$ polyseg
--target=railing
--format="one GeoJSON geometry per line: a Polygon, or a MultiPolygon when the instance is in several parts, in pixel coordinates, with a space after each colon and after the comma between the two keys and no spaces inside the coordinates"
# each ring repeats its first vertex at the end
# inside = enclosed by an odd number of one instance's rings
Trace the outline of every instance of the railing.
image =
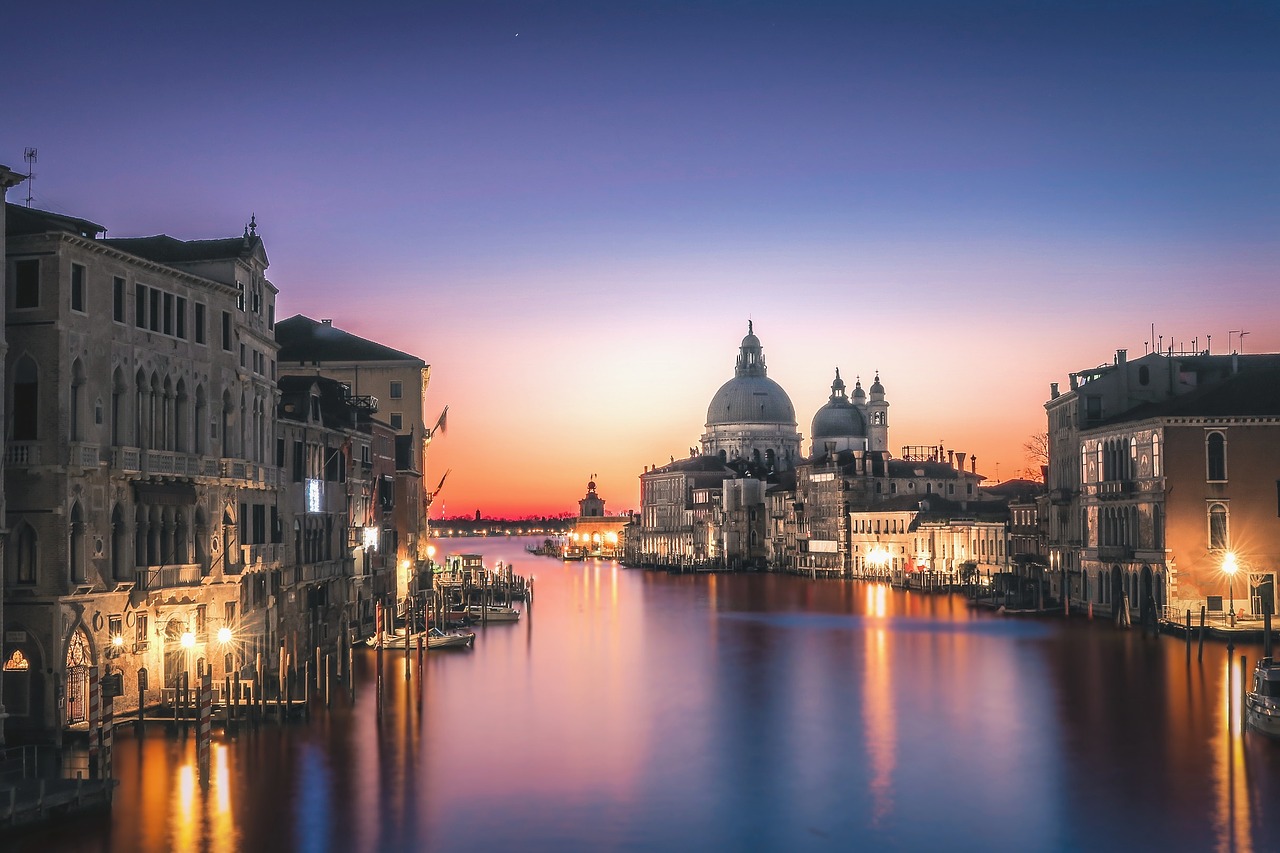
{"type": "Polygon", "coordinates": [[[1127,480],[1110,480],[1097,483],[1097,494],[1098,498],[1103,500],[1127,497],[1131,495],[1133,491],[1133,481],[1127,480]]]}
{"type": "Polygon", "coordinates": [[[141,451],[137,448],[117,447],[112,449],[110,456],[110,465],[114,469],[126,472],[138,472],[142,471],[141,460],[141,451]]]}
{"type": "Polygon", "coordinates": [[[35,466],[41,464],[41,445],[36,442],[10,442],[5,448],[5,465],[9,467],[20,467],[35,466]]]}
{"type": "Polygon", "coordinates": [[[238,459],[222,459],[220,476],[226,478],[245,481],[250,484],[266,486],[278,486],[281,479],[281,471],[277,468],[248,460],[238,459]]]}
{"type": "Polygon", "coordinates": [[[1102,561],[1122,561],[1132,559],[1134,551],[1132,547],[1127,545],[1097,545],[1097,551],[1098,559],[1102,561]]]}
{"type": "Polygon", "coordinates": [[[153,590],[179,586],[187,586],[198,585],[201,579],[201,571],[199,564],[184,564],[138,568],[136,572],[138,589],[153,590]]]}
{"type": "Polygon", "coordinates": [[[280,551],[284,546],[277,543],[242,545],[241,549],[242,565],[249,566],[274,562],[280,559],[280,551]]]}
{"type": "Polygon", "coordinates": [[[69,449],[69,465],[74,467],[89,468],[96,468],[101,460],[100,453],[98,445],[73,442],[69,449]]]}

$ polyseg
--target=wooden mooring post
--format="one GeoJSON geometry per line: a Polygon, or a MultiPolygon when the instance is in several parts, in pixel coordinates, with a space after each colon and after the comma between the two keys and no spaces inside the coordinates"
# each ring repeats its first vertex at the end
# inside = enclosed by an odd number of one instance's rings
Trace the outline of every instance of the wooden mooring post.
{"type": "Polygon", "coordinates": [[[1191,666],[1191,608],[1187,607],[1187,666],[1191,666]]]}
{"type": "Polygon", "coordinates": [[[1199,636],[1197,654],[1197,662],[1202,662],[1203,656],[1203,648],[1206,625],[1206,605],[1202,605],[1200,615],[1199,636]]]}

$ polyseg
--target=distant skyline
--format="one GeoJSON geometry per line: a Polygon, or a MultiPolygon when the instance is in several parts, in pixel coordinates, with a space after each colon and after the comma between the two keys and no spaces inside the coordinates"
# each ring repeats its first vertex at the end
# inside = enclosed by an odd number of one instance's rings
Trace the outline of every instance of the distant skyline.
{"type": "Polygon", "coordinates": [[[1042,429],[1050,382],[1112,359],[1118,347],[1139,358],[1151,339],[1220,352],[1244,329],[1244,352],[1280,351],[1280,7],[1273,3],[889,2],[455,2],[411,4],[34,4],[11,13],[0,162],[24,173],[23,148],[38,147],[32,205],[101,222],[114,238],[164,233],[188,240],[234,235],[256,214],[279,292],[278,318],[302,313],[421,357],[432,366],[427,422],[449,405],[447,432],[431,443],[427,485],[452,470],[432,515],[528,516],[573,511],[593,472],[611,513],[638,507],[638,474],[698,445],[711,395],[731,376],[739,341],[753,319],[772,377],[790,394],[804,438],[838,367],[849,385],[880,372],[890,406],[890,446],[939,443],[977,456],[979,473],[1005,480],[1027,466],[1022,443],[1042,429]]]}

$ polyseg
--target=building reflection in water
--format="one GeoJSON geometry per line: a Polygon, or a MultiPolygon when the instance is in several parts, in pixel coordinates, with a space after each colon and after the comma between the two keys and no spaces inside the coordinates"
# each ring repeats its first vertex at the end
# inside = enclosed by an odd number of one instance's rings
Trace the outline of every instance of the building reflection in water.
{"type": "Polygon", "coordinates": [[[527,560],[518,542],[460,542],[444,550],[487,549],[486,560],[529,561],[538,577],[536,603],[517,624],[481,627],[474,650],[412,657],[406,681],[402,653],[356,652],[357,703],[336,696],[331,714],[318,709],[310,723],[246,728],[230,740],[217,733],[208,777],[199,778],[192,736],[169,737],[158,724],[139,740],[123,727],[117,738],[117,792],[111,819],[54,827],[28,849],[39,851],[350,850],[593,849],[941,849],[964,838],[983,848],[1280,850],[1280,746],[1240,729],[1238,658],[1228,674],[1223,646],[1208,642],[1202,664],[1172,637],[1154,638],[1083,619],[1021,620],[970,609],[961,598],[910,594],[878,585],[762,575],[669,575],[620,569],[614,564],[527,560]]]}

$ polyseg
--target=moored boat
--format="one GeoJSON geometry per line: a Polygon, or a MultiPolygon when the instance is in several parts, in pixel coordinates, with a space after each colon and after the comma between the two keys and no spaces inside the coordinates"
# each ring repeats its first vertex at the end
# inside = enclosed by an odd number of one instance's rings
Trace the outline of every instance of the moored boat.
{"type": "Polygon", "coordinates": [[[477,621],[502,622],[516,622],[520,617],[520,611],[510,607],[494,606],[473,605],[467,608],[468,616],[477,621]]]}
{"type": "Polygon", "coordinates": [[[427,633],[427,644],[429,649],[464,647],[471,646],[475,638],[474,632],[456,630],[444,631],[432,626],[427,633]]]}
{"type": "MultiPolygon", "coordinates": [[[[387,649],[402,650],[406,648],[406,642],[410,648],[414,648],[419,638],[426,639],[422,631],[409,634],[403,629],[397,629],[393,631],[384,631],[382,638],[382,648],[387,649]]],[[[374,635],[366,639],[366,643],[373,648],[378,646],[378,637],[374,635]]]]}
{"type": "Polygon", "coordinates": [[[1251,688],[1246,695],[1246,722],[1260,732],[1274,738],[1280,738],[1280,666],[1268,655],[1259,660],[1255,668],[1251,688]]]}

